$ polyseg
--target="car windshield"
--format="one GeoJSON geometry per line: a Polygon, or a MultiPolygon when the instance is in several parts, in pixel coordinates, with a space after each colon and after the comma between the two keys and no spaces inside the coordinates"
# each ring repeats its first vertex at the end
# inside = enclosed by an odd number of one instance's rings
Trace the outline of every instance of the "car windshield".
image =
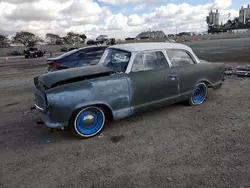
{"type": "Polygon", "coordinates": [[[112,69],[118,72],[125,72],[129,62],[130,61],[131,53],[126,51],[121,50],[112,48],[108,48],[110,49],[106,49],[104,53],[99,62],[99,64],[103,65],[104,66],[112,69]]]}

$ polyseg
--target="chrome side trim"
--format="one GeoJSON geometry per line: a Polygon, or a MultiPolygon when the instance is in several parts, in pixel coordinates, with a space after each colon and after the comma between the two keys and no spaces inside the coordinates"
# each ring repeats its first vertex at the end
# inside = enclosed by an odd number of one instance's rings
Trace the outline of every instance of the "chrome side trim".
{"type": "Polygon", "coordinates": [[[45,110],[37,105],[35,103],[35,107],[40,110],[44,112],[45,112],[45,110]]]}

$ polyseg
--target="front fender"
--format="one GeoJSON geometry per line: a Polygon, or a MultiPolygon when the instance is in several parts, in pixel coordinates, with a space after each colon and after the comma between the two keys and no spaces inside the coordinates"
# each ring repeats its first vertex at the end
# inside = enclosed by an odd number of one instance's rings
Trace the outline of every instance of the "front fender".
{"type": "Polygon", "coordinates": [[[50,113],[53,120],[62,121],[69,121],[73,113],[78,109],[92,105],[103,105],[109,108],[113,115],[114,119],[120,119],[129,116],[131,113],[130,102],[129,88],[126,75],[122,75],[114,75],[76,82],[56,87],[48,91],[47,92],[48,108],[50,113]]]}
{"type": "Polygon", "coordinates": [[[109,109],[112,114],[113,117],[114,115],[114,111],[113,109],[107,102],[103,101],[85,101],[87,102],[82,102],[75,105],[73,109],[72,107],[72,114],[71,114],[72,116],[74,112],[80,109],[90,106],[96,106],[96,105],[100,106],[104,106],[109,109]]]}

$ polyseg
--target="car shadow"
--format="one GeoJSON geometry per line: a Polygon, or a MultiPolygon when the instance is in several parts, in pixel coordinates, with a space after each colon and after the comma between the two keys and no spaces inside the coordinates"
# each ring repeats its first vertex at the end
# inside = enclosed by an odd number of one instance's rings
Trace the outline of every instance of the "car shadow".
{"type": "Polygon", "coordinates": [[[164,114],[168,114],[174,111],[184,107],[188,107],[187,103],[179,103],[153,110],[140,114],[125,118],[125,119],[117,121],[113,121],[106,125],[101,132],[97,135],[93,137],[82,139],[75,138],[69,131],[68,129],[63,130],[59,129],[50,129],[45,126],[36,112],[36,110],[31,110],[24,116],[18,118],[22,119],[21,126],[22,124],[22,128],[20,128],[20,123],[17,127],[10,131],[6,131],[6,137],[13,138],[8,140],[7,138],[8,142],[4,144],[4,148],[12,148],[16,150],[25,150],[29,148],[36,147],[46,147],[46,145],[66,143],[75,143],[86,140],[91,139],[91,141],[95,141],[99,142],[100,139],[105,140],[111,143],[118,143],[126,137],[127,139],[126,130],[129,134],[136,124],[140,124],[141,121],[147,119],[150,115],[150,119],[156,119],[164,114]]]}

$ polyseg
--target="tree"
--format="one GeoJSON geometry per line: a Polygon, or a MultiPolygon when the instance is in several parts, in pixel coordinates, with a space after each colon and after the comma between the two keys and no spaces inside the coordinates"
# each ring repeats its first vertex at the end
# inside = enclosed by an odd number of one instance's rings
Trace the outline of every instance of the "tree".
{"type": "Polygon", "coordinates": [[[26,31],[20,31],[22,32],[17,32],[13,38],[12,36],[12,43],[15,43],[24,45],[25,47],[29,47],[34,46],[38,43],[36,42],[40,42],[43,40],[41,39],[34,34],[26,31]]]}
{"type": "Polygon", "coordinates": [[[229,24],[232,24],[232,21],[230,19],[226,22],[229,24]]]}
{"type": "Polygon", "coordinates": [[[0,42],[4,42],[4,41],[8,40],[7,36],[0,34],[0,42]]]}
{"type": "Polygon", "coordinates": [[[47,40],[49,44],[54,45],[59,45],[63,43],[62,40],[62,39],[59,35],[51,33],[47,33],[46,36],[46,40],[47,40]]]}
{"type": "Polygon", "coordinates": [[[55,43],[55,45],[63,45],[63,40],[61,39],[62,40],[57,40],[55,43]]]}
{"type": "Polygon", "coordinates": [[[85,42],[86,38],[87,38],[85,34],[80,34],[79,36],[82,40],[82,42],[85,42]]]}
{"type": "Polygon", "coordinates": [[[10,40],[7,38],[8,37],[2,34],[0,34],[0,45],[1,49],[3,47],[10,47],[10,40]]]}
{"type": "Polygon", "coordinates": [[[72,32],[69,32],[64,38],[63,36],[63,41],[67,44],[72,44],[76,45],[74,44],[79,44],[80,42],[84,42],[86,38],[87,38],[85,34],[80,34],[72,32]]]}
{"type": "Polygon", "coordinates": [[[67,34],[64,38],[64,42],[67,44],[74,44],[75,46],[75,44],[80,42],[80,39],[79,34],[72,32],[71,32],[67,33],[67,34]]]}

